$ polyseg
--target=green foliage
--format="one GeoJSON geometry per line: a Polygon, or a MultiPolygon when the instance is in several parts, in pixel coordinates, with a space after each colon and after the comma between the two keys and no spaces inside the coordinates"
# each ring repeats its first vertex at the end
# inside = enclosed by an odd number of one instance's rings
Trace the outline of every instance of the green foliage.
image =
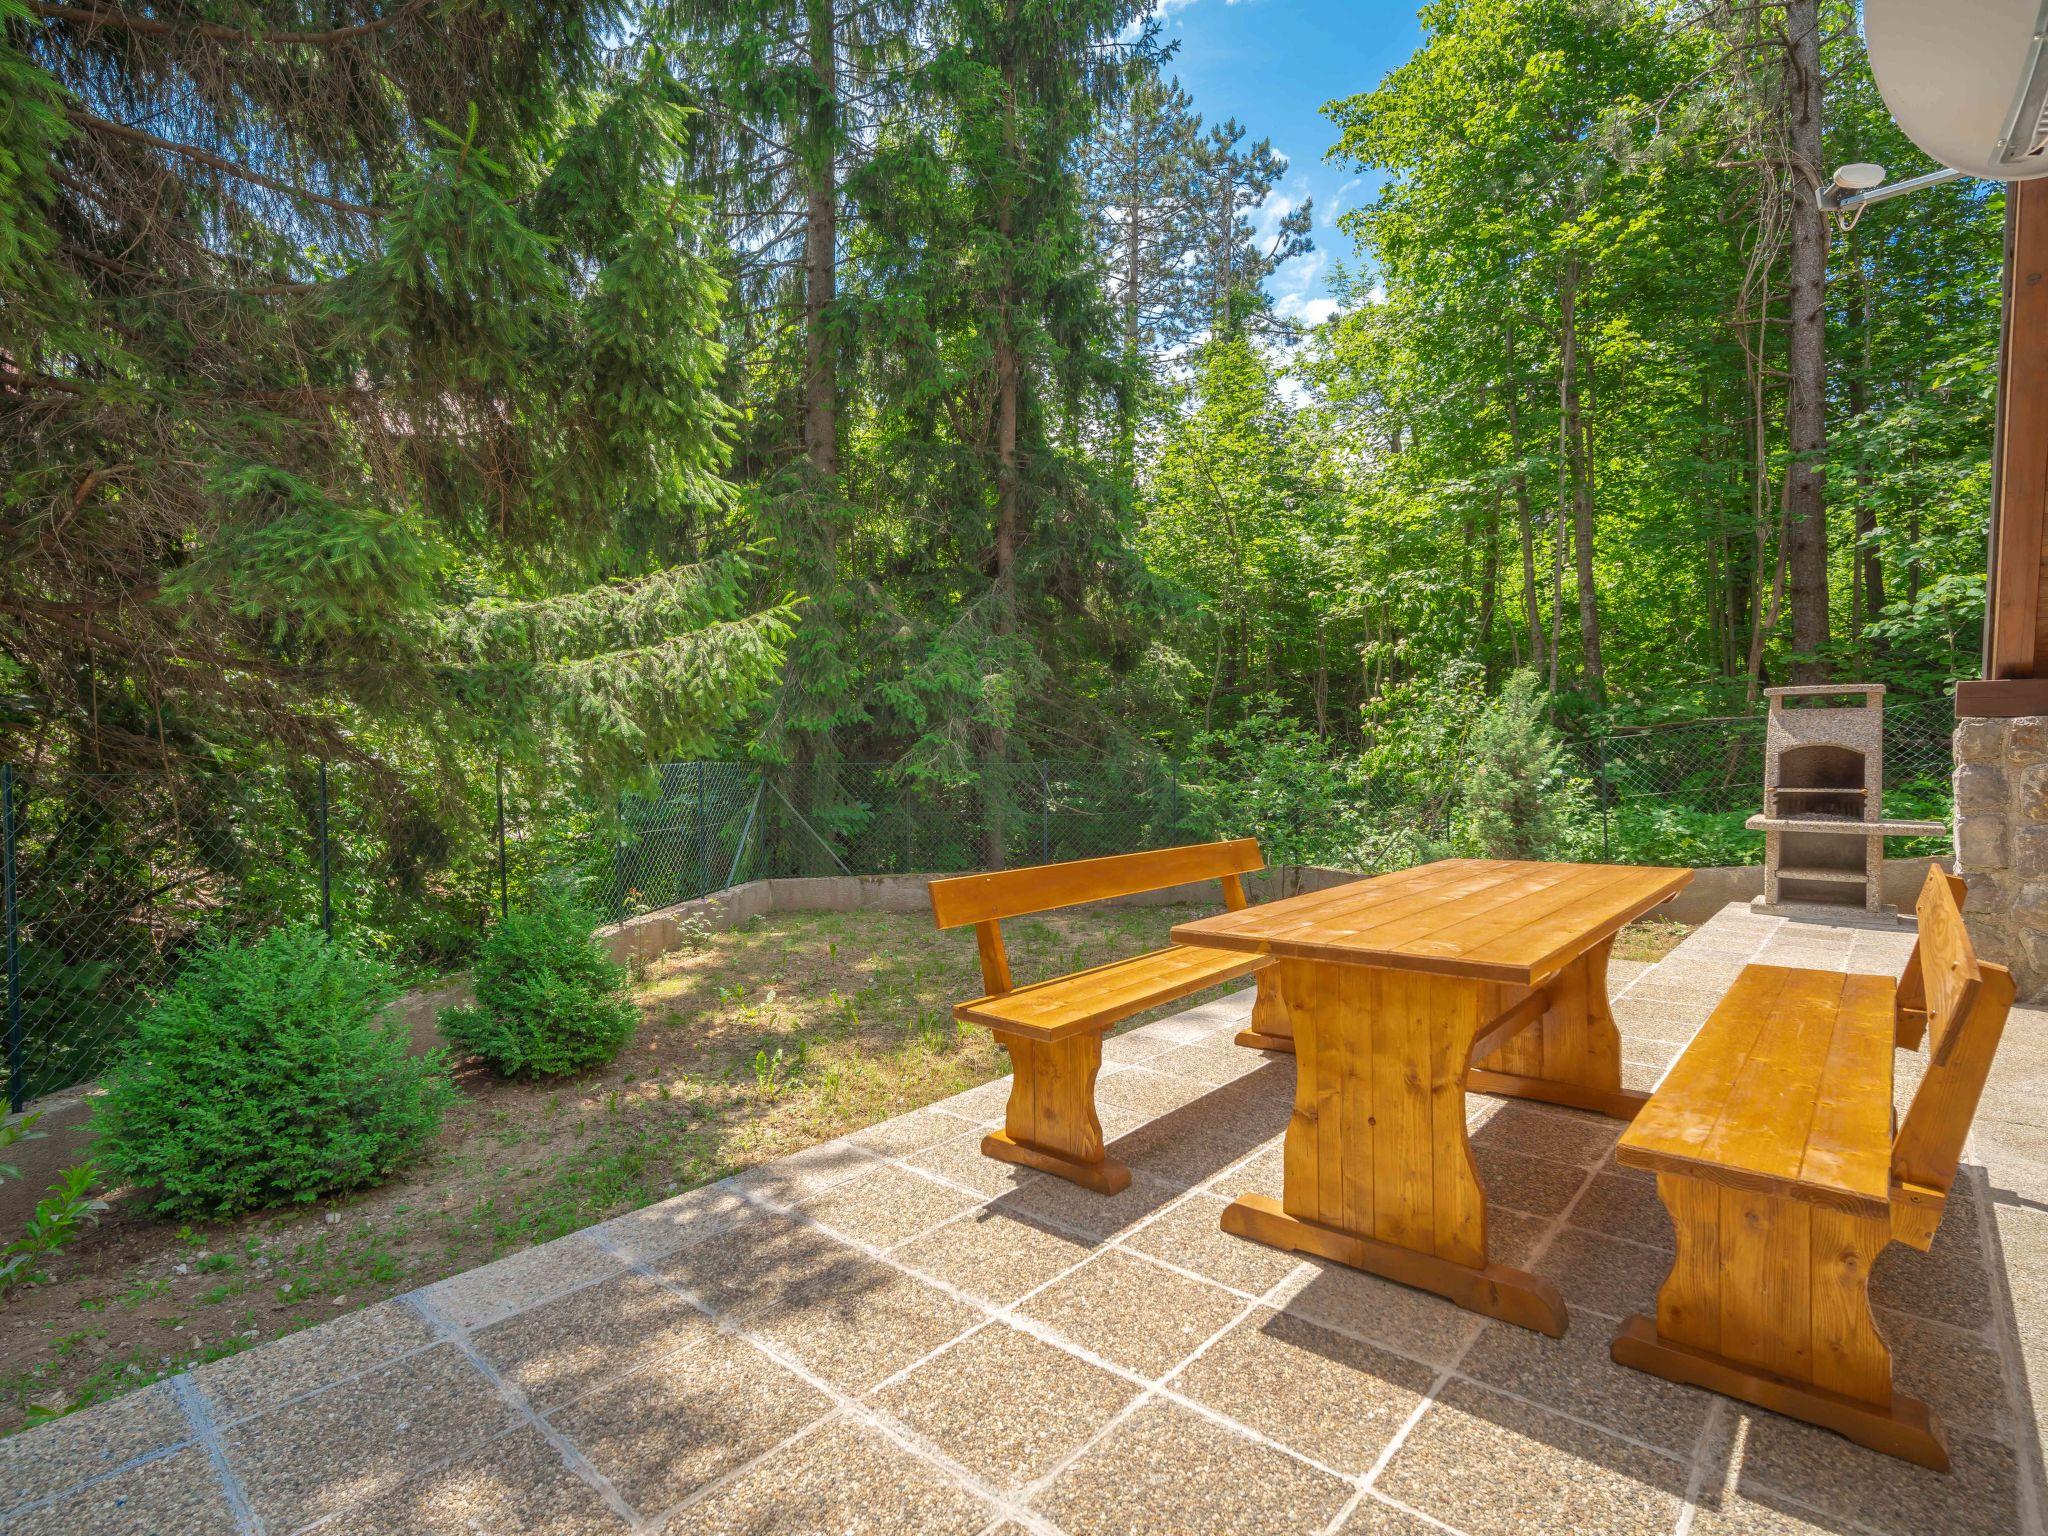
{"type": "Polygon", "coordinates": [[[107,1201],[93,1196],[92,1189],[102,1178],[99,1165],[90,1161],[62,1171],[46,1196],[39,1200],[20,1237],[0,1247],[0,1296],[13,1286],[35,1283],[48,1278],[40,1263],[74,1242],[107,1208],[107,1201]]]}
{"type": "Polygon", "coordinates": [[[564,882],[550,882],[526,906],[514,911],[486,938],[473,973],[477,1004],[442,1011],[440,1030],[454,1046],[481,1057],[495,1071],[509,1077],[542,1077],[574,1073],[610,1060],[626,1045],[637,1019],[625,967],[612,960],[594,933],[599,919],[564,882]]]}
{"type": "Polygon", "coordinates": [[[1274,701],[1266,701],[1230,727],[1198,736],[1181,768],[1193,835],[1204,838],[1258,837],[1268,863],[1331,864],[1341,866],[1357,856],[1362,834],[1364,785],[1348,761],[1332,753],[1329,744],[1290,720],[1274,701]]]}
{"type": "Polygon", "coordinates": [[[719,392],[727,356],[717,328],[727,292],[706,204],[687,187],[694,121],[657,50],[623,49],[611,9],[570,4],[515,18],[472,0],[393,13],[354,37],[299,44],[302,16],[264,0],[235,0],[182,43],[106,51],[92,18],[72,12],[29,20],[16,0],[1,0],[0,346],[20,410],[0,424],[9,517],[65,530],[9,565],[30,612],[98,612],[108,591],[128,593],[120,620],[62,640],[43,622],[0,616],[0,648],[39,758],[214,764],[238,750],[296,748],[426,776],[466,745],[533,762],[549,751],[612,783],[666,754],[705,752],[775,681],[791,612],[716,557],[743,542],[724,536],[734,410],[719,392]],[[360,86],[361,49],[375,49],[377,90],[360,86]],[[145,120],[168,136],[152,149],[132,139],[145,120]]]}
{"type": "Polygon", "coordinates": [[[1760,864],[1764,851],[1764,836],[1743,826],[1751,811],[1719,812],[1700,810],[1679,800],[1623,800],[1610,814],[1611,840],[1610,858],[1615,862],[1703,868],[1760,864]]]}
{"type": "MultiPolygon", "coordinates": [[[[0,1124],[0,1154],[25,1141],[45,1139],[48,1134],[37,1128],[41,1115],[41,1111],[32,1111],[0,1124]]],[[[19,1165],[9,1162],[0,1162],[0,1182],[22,1177],[19,1165]]]]}
{"type": "Polygon", "coordinates": [[[405,1021],[389,1008],[400,988],[390,968],[308,925],[206,947],[139,1021],[93,1112],[100,1157],[111,1172],[146,1187],[157,1211],[222,1217],[265,1207],[306,1203],[376,1181],[417,1156],[437,1130],[454,1091],[441,1054],[411,1057],[405,1021]]]}
{"type": "Polygon", "coordinates": [[[1461,789],[1452,824],[1457,841],[1476,856],[1507,859],[1567,858],[1585,846],[1589,829],[1589,799],[1585,785],[1568,771],[1563,743],[1545,717],[1549,701],[1534,673],[1523,670],[1512,674],[1497,697],[1491,700],[1470,731],[1460,772],[1461,789]]]}

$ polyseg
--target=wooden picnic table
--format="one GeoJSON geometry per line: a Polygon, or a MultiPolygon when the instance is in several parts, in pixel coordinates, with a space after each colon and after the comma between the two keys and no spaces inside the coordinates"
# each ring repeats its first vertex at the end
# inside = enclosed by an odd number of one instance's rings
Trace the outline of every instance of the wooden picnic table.
{"type": "Polygon", "coordinates": [[[1682,890],[1692,877],[1685,869],[1451,859],[1178,925],[1174,942],[1271,956],[1276,1005],[1261,1030],[1265,1042],[1291,1032],[1297,1063],[1296,1101],[1284,1142],[1283,1199],[1243,1195],[1224,1212],[1223,1229],[1276,1247],[1311,1253],[1443,1295],[1463,1307],[1558,1336],[1565,1331],[1566,1313],[1554,1285],[1489,1259],[1485,1193],[1471,1160],[1464,1101],[1468,1089],[1542,1100],[1627,1119],[1647,1100],[1621,1084],[1620,1041],[1606,996],[1608,956],[1618,930],[1682,890]]]}

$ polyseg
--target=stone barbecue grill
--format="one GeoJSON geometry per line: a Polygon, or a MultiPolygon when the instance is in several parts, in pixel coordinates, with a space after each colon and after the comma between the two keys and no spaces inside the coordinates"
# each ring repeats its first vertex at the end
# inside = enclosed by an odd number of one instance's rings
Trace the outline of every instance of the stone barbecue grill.
{"type": "Polygon", "coordinates": [[[1941,822],[1885,818],[1882,806],[1884,685],[1825,685],[1769,688],[1763,812],[1745,824],[1766,834],[1764,910],[1807,907],[1859,907],[1872,915],[1882,911],[1884,844],[1886,837],[1942,835],[1947,830],[1941,822]]]}

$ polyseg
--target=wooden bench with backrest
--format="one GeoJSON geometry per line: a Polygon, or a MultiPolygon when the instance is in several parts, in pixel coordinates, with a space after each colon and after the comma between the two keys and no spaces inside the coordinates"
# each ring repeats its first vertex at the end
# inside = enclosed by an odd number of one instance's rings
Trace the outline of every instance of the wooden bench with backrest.
{"type": "Polygon", "coordinates": [[[1247,905],[1241,877],[1264,868],[1256,840],[1243,839],[934,880],[928,890],[939,929],[975,925],[986,995],[955,1007],[956,1019],[985,1026],[1009,1052],[1015,1072],[1003,1130],[986,1136],[981,1149],[990,1157],[1050,1172],[1102,1193],[1113,1195],[1131,1182],[1128,1168],[1107,1156],[1093,1097],[1105,1031],[1151,1007],[1263,970],[1268,957],[1175,945],[1030,985],[1014,987],[999,923],[1005,919],[1214,879],[1221,881],[1225,905],[1234,910],[1247,905]]]}
{"type": "Polygon", "coordinates": [[[1618,1161],[1652,1171],[1677,1233],[1677,1258],[1658,1295],[1657,1316],[1628,1319],[1611,1346],[1615,1361],[1819,1424],[1891,1455],[1946,1471],[1948,1455],[1926,1404],[1894,1390],[1890,1353],[1873,1320],[1867,1291],[1871,1265],[1893,1239],[1925,1252],[1933,1241],[2015,992],[2009,971],[1978,959],[1962,922],[1963,883],[1932,868],[1917,902],[1919,936],[1903,979],[1757,965],[1747,966],[1618,1143],[1618,1161]],[[1918,1048],[1924,1035],[1928,1065],[1906,1113],[1894,1131],[1894,1048],[1918,1048]]]}

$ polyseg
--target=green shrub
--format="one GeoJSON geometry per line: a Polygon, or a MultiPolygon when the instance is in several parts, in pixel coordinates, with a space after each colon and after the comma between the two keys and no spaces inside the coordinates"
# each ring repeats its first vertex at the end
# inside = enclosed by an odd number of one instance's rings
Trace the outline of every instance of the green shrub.
{"type": "Polygon", "coordinates": [[[552,1076],[576,1072],[608,1061],[624,1047],[638,1015],[629,993],[627,968],[613,961],[593,933],[600,919],[564,885],[544,887],[526,907],[510,914],[484,941],[474,973],[477,1005],[443,1010],[439,1023],[444,1037],[461,1049],[481,1057],[494,1071],[506,1076],[552,1076]]]}
{"type": "Polygon", "coordinates": [[[454,1093],[442,1053],[411,1058],[404,1022],[386,1009],[400,989],[393,969],[308,925],[273,932],[254,942],[231,941],[204,949],[139,1021],[135,1035],[112,1072],[93,1118],[101,1159],[109,1170],[152,1189],[156,1210],[174,1214],[230,1215],[263,1207],[305,1202],[376,1181],[416,1155],[437,1130],[454,1093]]]}
{"type": "Polygon", "coordinates": [[[1487,704],[1467,737],[1454,825],[1459,845],[1478,856],[1507,859],[1571,858],[1584,853],[1590,827],[1593,849],[1597,852],[1597,813],[1591,812],[1586,784],[1569,773],[1562,742],[1546,718],[1548,698],[1534,673],[1523,669],[1511,675],[1499,695],[1487,704]]]}

